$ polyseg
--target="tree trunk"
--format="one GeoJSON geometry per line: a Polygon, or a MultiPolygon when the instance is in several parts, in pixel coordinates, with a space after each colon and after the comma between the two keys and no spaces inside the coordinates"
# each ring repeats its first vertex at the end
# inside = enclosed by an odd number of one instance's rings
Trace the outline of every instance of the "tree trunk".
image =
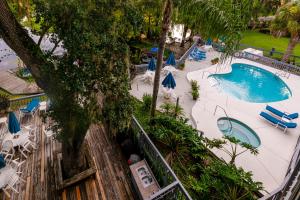
{"type": "Polygon", "coordinates": [[[283,62],[288,62],[290,57],[292,54],[295,47],[299,41],[299,36],[291,36],[288,46],[284,55],[282,59],[283,62]]]}
{"type": "MultiPolygon", "coordinates": [[[[41,68],[47,65],[51,64],[46,61],[43,54],[41,50],[32,39],[28,34],[26,30],[21,26],[11,11],[6,1],[0,1],[0,34],[7,45],[17,53],[17,54],[26,65],[35,79],[39,87],[46,91],[49,87],[47,85],[48,81],[43,81],[42,78],[41,68]]],[[[46,80],[48,79],[43,79],[46,80]]]]}
{"type": "Polygon", "coordinates": [[[151,17],[149,13],[148,20],[148,25],[147,38],[150,39],[151,37],[151,28],[150,30],[151,26],[151,17]]]}
{"type": "Polygon", "coordinates": [[[160,73],[162,68],[163,62],[163,58],[165,47],[166,38],[171,22],[172,6],[172,0],[166,0],[164,10],[163,16],[162,27],[159,44],[158,56],[157,61],[157,66],[156,68],[154,81],[153,92],[152,104],[151,111],[151,117],[154,117],[155,115],[157,100],[158,93],[160,82],[160,73]]]}
{"type": "MultiPolygon", "coordinates": [[[[44,90],[52,98],[52,102],[59,101],[59,100],[52,90],[56,90],[60,91],[61,89],[58,84],[50,84],[55,82],[50,74],[42,71],[48,67],[53,67],[52,63],[47,61],[44,54],[40,48],[32,39],[19,23],[11,11],[6,1],[2,0],[0,2],[0,34],[8,46],[16,52],[16,53],[26,65],[26,66],[30,71],[38,86],[44,90]]],[[[74,107],[69,107],[71,101],[75,101],[72,95],[71,95],[67,105],[57,108],[56,112],[63,116],[67,124],[64,128],[63,150],[63,160],[64,170],[67,177],[72,176],[79,172],[85,165],[81,149],[81,145],[88,129],[90,122],[86,120],[84,126],[82,120],[88,117],[84,111],[78,114],[79,110],[81,106],[73,110],[74,107]],[[69,112],[61,112],[65,108],[69,109],[69,112]]],[[[75,106],[76,103],[72,102],[75,106]]],[[[64,98],[68,98],[66,95],[64,98]]]]}
{"type": "Polygon", "coordinates": [[[62,160],[64,180],[65,179],[69,178],[87,169],[87,161],[85,155],[84,149],[82,148],[77,148],[67,144],[68,143],[64,143],[62,146],[62,160]]]}
{"type": "Polygon", "coordinates": [[[188,29],[188,27],[186,26],[184,26],[184,30],[182,40],[180,46],[180,47],[184,47],[185,43],[186,36],[188,29]]]}

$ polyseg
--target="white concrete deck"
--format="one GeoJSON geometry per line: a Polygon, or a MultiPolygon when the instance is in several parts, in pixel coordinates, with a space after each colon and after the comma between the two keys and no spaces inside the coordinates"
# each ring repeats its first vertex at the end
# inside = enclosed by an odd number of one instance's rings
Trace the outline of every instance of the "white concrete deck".
{"type": "MultiPolygon", "coordinates": [[[[300,133],[299,125],[296,129],[290,129],[285,133],[281,130],[276,128],[263,119],[259,117],[259,113],[265,108],[266,103],[252,103],[240,100],[224,93],[216,86],[212,86],[206,77],[210,74],[206,73],[202,80],[203,69],[198,71],[186,74],[189,80],[197,80],[200,86],[201,96],[192,109],[192,118],[197,125],[197,129],[204,131],[206,137],[211,138],[221,138],[223,135],[217,126],[217,119],[226,115],[220,108],[214,117],[214,111],[217,104],[225,109],[229,117],[237,119],[246,124],[253,129],[260,138],[262,146],[258,147],[259,153],[256,157],[247,152],[239,156],[236,160],[236,165],[241,167],[248,171],[252,171],[254,180],[262,182],[266,190],[270,192],[278,187],[282,182],[284,178],[298,138],[300,133]]],[[[292,92],[292,97],[283,101],[270,103],[268,104],[285,112],[300,112],[300,92],[299,88],[300,81],[300,77],[295,75],[290,75],[289,79],[281,78],[290,88],[292,92]]],[[[231,71],[231,64],[234,63],[240,62],[254,65],[275,73],[276,69],[243,59],[233,59],[231,63],[224,64],[220,73],[227,73],[231,71]]],[[[213,150],[217,155],[229,161],[229,157],[223,152],[219,150],[213,150]]],[[[212,66],[204,71],[216,72],[216,66],[212,66]]],[[[293,120],[300,125],[300,119],[293,120]]]]}
{"type": "MultiPolygon", "coordinates": [[[[192,108],[196,101],[192,100],[191,92],[191,87],[186,75],[190,72],[195,71],[202,69],[208,68],[211,64],[211,59],[221,56],[218,52],[211,51],[213,52],[207,52],[206,56],[206,60],[200,61],[201,62],[194,61],[190,61],[186,60],[184,70],[179,70],[174,77],[176,82],[176,87],[174,90],[176,94],[179,98],[179,105],[184,108],[185,116],[191,119],[192,108]]],[[[132,88],[130,92],[131,94],[141,100],[144,93],[145,94],[151,94],[152,96],[153,90],[153,85],[147,84],[140,80],[143,75],[138,75],[132,82],[131,86],[132,88]]],[[[161,89],[162,90],[163,86],[161,84],[158,99],[158,104],[157,108],[159,109],[160,105],[167,101],[167,100],[163,98],[161,89]]],[[[161,83],[165,77],[165,76],[161,74],[161,83]]],[[[173,103],[177,102],[173,98],[173,103]]],[[[201,97],[201,90],[200,95],[201,97]]]]}
{"type": "MultiPolygon", "coordinates": [[[[191,61],[186,61],[184,70],[178,72],[175,78],[177,85],[174,91],[180,99],[180,104],[183,108],[186,116],[194,121],[193,125],[199,130],[204,131],[206,137],[211,138],[222,138],[223,134],[219,130],[217,126],[217,119],[226,115],[219,109],[214,117],[213,113],[216,105],[222,106],[230,117],[237,119],[246,124],[254,130],[260,138],[262,145],[258,148],[259,153],[256,157],[247,152],[243,154],[236,159],[236,165],[242,167],[247,171],[252,171],[254,180],[262,182],[266,190],[270,192],[281,184],[284,178],[298,138],[300,133],[299,128],[289,130],[285,133],[281,130],[277,129],[259,117],[259,113],[263,110],[266,105],[265,103],[252,103],[239,100],[224,93],[216,87],[218,86],[213,87],[206,77],[210,74],[208,72],[204,72],[204,79],[202,76],[204,71],[208,71],[215,74],[217,65],[211,66],[210,60],[220,55],[216,52],[207,52],[207,60],[199,62],[191,61]],[[200,86],[200,97],[197,101],[193,101],[190,93],[191,89],[189,80],[197,80],[200,86]]],[[[300,76],[291,75],[289,79],[282,78],[292,91],[292,98],[279,102],[269,104],[283,111],[292,112],[300,112],[300,90],[296,88],[300,83],[300,76]]],[[[131,94],[141,100],[144,93],[152,94],[153,86],[143,83],[140,79],[141,76],[137,76],[132,82],[132,87],[131,94]]],[[[265,69],[275,73],[276,69],[246,60],[242,59],[233,59],[232,62],[241,62],[251,64],[265,69]]],[[[217,67],[222,71],[218,73],[227,73],[231,71],[231,64],[227,63],[222,67],[217,67]]],[[[217,155],[228,161],[229,157],[224,152],[217,150],[213,150],[217,155]]],[[[159,95],[158,100],[158,108],[165,101],[163,97],[159,95]]],[[[300,119],[295,120],[300,127],[300,119]]],[[[161,76],[162,81],[165,76],[161,76]]]]}

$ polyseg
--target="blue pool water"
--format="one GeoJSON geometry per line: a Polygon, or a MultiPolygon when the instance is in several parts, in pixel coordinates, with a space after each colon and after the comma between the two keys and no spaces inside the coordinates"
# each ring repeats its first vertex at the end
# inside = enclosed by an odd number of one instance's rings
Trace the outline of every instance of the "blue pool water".
{"type": "Polygon", "coordinates": [[[255,132],[249,127],[243,123],[235,119],[223,117],[219,119],[218,118],[217,124],[219,129],[224,135],[236,138],[237,139],[244,143],[247,143],[251,145],[256,148],[260,146],[261,142],[259,138],[255,132]]]}
{"type": "Polygon", "coordinates": [[[251,65],[240,63],[233,63],[232,66],[232,72],[225,74],[213,74],[208,77],[217,79],[220,84],[221,89],[226,93],[239,99],[245,101],[259,103],[263,103],[281,101],[290,98],[292,94],[288,86],[279,77],[268,71],[251,65]]]}

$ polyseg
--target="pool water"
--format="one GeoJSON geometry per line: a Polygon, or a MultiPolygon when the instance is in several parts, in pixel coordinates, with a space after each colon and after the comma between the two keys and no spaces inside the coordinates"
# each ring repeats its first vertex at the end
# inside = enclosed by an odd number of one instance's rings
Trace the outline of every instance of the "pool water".
{"type": "Polygon", "coordinates": [[[259,138],[255,132],[249,127],[245,124],[235,119],[224,117],[218,119],[217,124],[219,129],[224,135],[236,138],[237,139],[244,143],[247,143],[251,145],[256,148],[260,146],[261,142],[259,138]]]}
{"type": "Polygon", "coordinates": [[[219,84],[219,87],[226,93],[237,98],[248,102],[261,103],[273,102],[285,100],[291,97],[292,95],[291,91],[284,81],[274,74],[266,70],[251,65],[240,63],[232,63],[232,69],[231,73],[223,74],[214,74],[209,76],[209,78],[215,78],[219,84]]]}

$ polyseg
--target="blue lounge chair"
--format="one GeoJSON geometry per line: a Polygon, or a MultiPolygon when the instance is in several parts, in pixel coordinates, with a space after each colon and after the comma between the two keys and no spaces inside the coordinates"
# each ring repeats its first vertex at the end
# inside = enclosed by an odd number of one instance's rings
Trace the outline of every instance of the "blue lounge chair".
{"type": "Polygon", "coordinates": [[[32,102],[29,102],[25,108],[21,108],[20,111],[20,118],[21,116],[21,115],[25,115],[29,114],[33,116],[34,116],[35,112],[38,110],[39,106],[39,99],[37,98],[35,98],[30,101],[32,102]]]}
{"type": "Polygon", "coordinates": [[[261,116],[269,122],[273,124],[277,128],[282,128],[285,133],[287,129],[290,128],[296,128],[297,126],[297,124],[292,122],[287,122],[276,118],[272,116],[267,113],[263,112],[261,112],[260,115],[261,116]]]}
{"type": "Polygon", "coordinates": [[[285,112],[282,112],[268,105],[266,106],[266,110],[267,110],[276,115],[280,117],[283,117],[289,119],[294,119],[298,118],[299,114],[298,116],[298,113],[295,113],[289,114],[285,112]]]}

